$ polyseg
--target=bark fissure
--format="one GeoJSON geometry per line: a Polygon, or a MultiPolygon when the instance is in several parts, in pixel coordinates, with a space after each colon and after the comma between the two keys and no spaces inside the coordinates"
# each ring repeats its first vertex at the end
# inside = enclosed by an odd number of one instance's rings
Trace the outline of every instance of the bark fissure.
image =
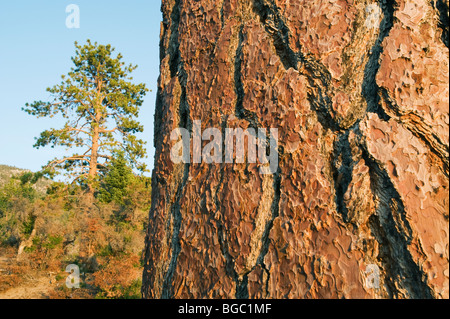
{"type": "Polygon", "coordinates": [[[382,107],[380,101],[380,89],[377,83],[376,78],[380,65],[380,57],[383,51],[383,47],[382,45],[383,41],[389,34],[393,26],[393,22],[396,2],[393,0],[381,0],[379,3],[383,14],[383,18],[380,24],[379,33],[378,37],[374,45],[370,51],[370,56],[365,68],[362,86],[362,94],[366,101],[367,105],[367,112],[370,112],[378,114],[379,118],[386,121],[390,118],[382,107]]]}
{"type": "Polygon", "coordinates": [[[299,69],[298,64],[303,59],[300,54],[291,49],[289,42],[289,29],[284,21],[281,14],[279,14],[276,4],[272,1],[262,0],[253,0],[253,6],[255,13],[259,15],[261,22],[264,26],[267,32],[272,38],[275,49],[286,70],[290,68],[299,69]]]}
{"type": "Polygon", "coordinates": [[[345,204],[344,199],[344,195],[347,191],[350,184],[352,180],[352,173],[354,165],[350,145],[348,140],[349,130],[343,134],[339,135],[335,143],[334,157],[333,162],[333,177],[335,188],[335,200],[337,212],[343,217],[344,222],[348,222],[348,210],[345,204]]]}
{"type": "Polygon", "coordinates": [[[242,78],[242,47],[244,39],[243,29],[245,25],[241,24],[239,28],[239,40],[235,55],[234,70],[234,79],[236,99],[235,114],[237,118],[246,120],[251,128],[255,129],[255,132],[257,132],[257,128],[260,126],[257,117],[256,113],[245,109],[243,104],[244,100],[245,92],[243,83],[242,78]]]}
{"type": "Polygon", "coordinates": [[[381,263],[385,268],[386,272],[385,280],[386,284],[389,288],[390,297],[427,298],[432,298],[432,294],[427,283],[426,275],[416,262],[413,259],[408,249],[412,239],[412,231],[406,216],[403,204],[397,191],[385,170],[370,155],[364,147],[361,147],[363,159],[369,168],[372,190],[377,199],[376,213],[369,218],[369,224],[373,235],[380,244],[380,250],[378,258],[381,263]]]}
{"type": "Polygon", "coordinates": [[[448,3],[447,3],[443,0],[431,1],[434,8],[438,11],[439,21],[438,26],[442,29],[442,33],[441,37],[442,41],[447,48],[449,48],[449,27],[450,23],[449,20],[449,8],[448,3]]]}

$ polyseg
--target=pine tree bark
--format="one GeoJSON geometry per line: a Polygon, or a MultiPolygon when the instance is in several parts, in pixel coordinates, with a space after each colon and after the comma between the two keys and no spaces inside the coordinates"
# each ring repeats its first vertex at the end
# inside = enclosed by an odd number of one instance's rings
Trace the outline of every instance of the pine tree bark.
{"type": "Polygon", "coordinates": [[[97,175],[98,158],[99,138],[99,128],[97,123],[94,123],[93,131],[92,136],[92,141],[90,158],[89,167],[89,176],[91,180],[95,179],[97,175]]]}
{"type": "Polygon", "coordinates": [[[402,0],[395,1],[225,0],[162,0],[161,60],[155,119],[155,166],[152,179],[152,200],[146,244],[142,294],[149,298],[449,298],[448,152],[449,148],[448,41],[448,9],[448,1],[402,0]],[[176,141],[171,141],[170,134],[176,127],[191,130],[196,119],[206,128],[278,128],[279,169],[273,174],[262,175],[257,164],[172,163],[169,153],[176,141]]]}

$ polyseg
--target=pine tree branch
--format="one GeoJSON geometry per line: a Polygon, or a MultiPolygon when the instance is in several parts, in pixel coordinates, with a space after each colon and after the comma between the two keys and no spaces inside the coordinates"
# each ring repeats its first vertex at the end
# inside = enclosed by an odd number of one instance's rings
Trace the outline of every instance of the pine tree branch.
{"type": "Polygon", "coordinates": [[[82,129],[71,127],[67,127],[64,129],[70,132],[73,131],[84,133],[88,135],[92,134],[91,133],[82,129]]]}
{"type": "Polygon", "coordinates": [[[113,128],[115,129],[106,130],[106,129],[99,130],[99,133],[112,133],[118,130],[121,130],[117,127],[113,128]]]}
{"type": "Polygon", "coordinates": [[[83,160],[86,158],[91,157],[88,155],[76,155],[78,156],[74,156],[63,158],[64,159],[55,160],[47,164],[47,167],[51,166],[55,166],[64,163],[64,162],[73,160],[74,161],[79,160],[83,160]]]}

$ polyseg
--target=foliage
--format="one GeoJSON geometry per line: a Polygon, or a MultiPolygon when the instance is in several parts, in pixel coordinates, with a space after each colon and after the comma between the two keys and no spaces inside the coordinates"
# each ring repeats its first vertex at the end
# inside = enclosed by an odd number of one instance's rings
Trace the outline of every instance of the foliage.
{"type": "Polygon", "coordinates": [[[27,173],[11,179],[8,184],[0,188],[0,198],[3,204],[0,219],[0,248],[17,250],[21,242],[31,242],[22,254],[20,263],[7,277],[0,280],[0,286],[6,287],[22,281],[24,274],[31,271],[54,272],[55,290],[50,293],[50,298],[140,298],[140,281],[142,266],[139,262],[144,246],[145,229],[150,203],[150,179],[142,176],[135,175],[123,156],[118,155],[111,163],[101,181],[101,188],[91,207],[85,204],[85,194],[81,186],[71,185],[61,182],[56,182],[49,186],[46,194],[40,195],[34,191],[31,183],[35,181],[37,177],[27,173]],[[74,291],[66,288],[64,284],[67,276],[64,272],[66,266],[72,263],[78,264],[84,275],[81,289],[74,291]]]}
{"type": "Polygon", "coordinates": [[[99,290],[96,297],[101,299],[105,298],[109,299],[114,298],[133,299],[140,298],[140,292],[141,282],[139,277],[140,273],[138,260],[137,256],[130,256],[127,255],[120,257],[120,259],[112,257],[106,259],[101,269],[95,273],[94,280],[94,284],[99,290]]]}
{"type": "Polygon", "coordinates": [[[129,185],[132,184],[135,178],[132,170],[129,166],[127,162],[123,152],[117,152],[109,164],[107,172],[103,178],[102,177],[101,185],[98,196],[99,200],[106,203],[109,203],[113,201],[120,205],[124,205],[128,194],[127,194],[130,189],[129,185]]]}
{"type": "Polygon", "coordinates": [[[34,228],[36,219],[36,216],[35,216],[31,214],[27,216],[27,217],[22,223],[22,233],[26,236],[30,236],[34,228]]]}
{"type": "Polygon", "coordinates": [[[32,213],[32,205],[39,196],[38,192],[33,187],[32,183],[36,183],[38,179],[34,177],[32,173],[24,173],[24,174],[10,178],[7,184],[0,188],[0,242],[6,242],[14,244],[22,238],[29,235],[34,224],[34,221],[32,213]]]}

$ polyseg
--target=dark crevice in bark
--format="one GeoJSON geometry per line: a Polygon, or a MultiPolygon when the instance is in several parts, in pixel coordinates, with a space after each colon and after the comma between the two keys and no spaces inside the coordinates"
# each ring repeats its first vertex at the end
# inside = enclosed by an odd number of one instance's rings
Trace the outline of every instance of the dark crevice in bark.
{"type": "Polygon", "coordinates": [[[242,79],[242,45],[244,38],[243,29],[243,25],[241,25],[239,31],[239,41],[235,56],[234,71],[234,79],[236,98],[235,114],[237,118],[246,120],[249,122],[249,126],[257,131],[259,125],[256,113],[248,110],[244,108],[243,104],[245,93],[243,84],[242,79]]]}
{"type": "Polygon", "coordinates": [[[348,222],[348,210],[345,204],[344,200],[344,196],[352,180],[352,175],[354,164],[352,157],[351,148],[348,140],[349,130],[343,134],[339,135],[335,143],[334,150],[334,156],[332,168],[333,168],[333,176],[335,191],[335,200],[337,212],[342,216],[344,222],[348,222]]]}
{"type": "Polygon", "coordinates": [[[160,38],[159,47],[159,53],[160,65],[166,54],[166,50],[164,46],[164,41],[165,37],[167,34],[167,32],[170,22],[166,15],[164,11],[162,1],[161,4],[160,9],[162,13],[162,33],[164,36],[160,38]]]}
{"type": "Polygon", "coordinates": [[[236,106],[235,108],[236,116],[240,117],[244,117],[244,113],[243,102],[245,93],[242,81],[242,53],[243,31],[243,25],[241,25],[239,31],[239,40],[238,45],[235,56],[234,71],[234,79],[236,98],[236,106]]]}
{"type": "Polygon", "coordinates": [[[279,14],[278,9],[273,1],[259,0],[253,0],[253,6],[254,12],[259,15],[262,23],[265,27],[267,33],[271,35],[277,54],[286,69],[293,68],[298,71],[298,64],[301,59],[300,55],[292,50],[289,43],[289,29],[284,21],[281,14],[279,14]]]}
{"type": "Polygon", "coordinates": [[[381,261],[382,264],[385,269],[386,275],[384,281],[385,287],[389,297],[389,299],[398,298],[398,290],[395,284],[395,282],[397,275],[396,275],[399,271],[398,266],[392,264],[392,249],[389,243],[385,238],[386,234],[378,216],[374,214],[369,217],[368,224],[373,236],[374,236],[381,246],[378,254],[377,259],[381,261]]]}
{"type": "Polygon", "coordinates": [[[370,155],[364,147],[361,147],[362,152],[362,156],[369,169],[372,191],[377,199],[377,204],[376,213],[369,218],[369,226],[373,235],[380,245],[378,258],[386,272],[385,281],[390,297],[396,298],[401,297],[403,293],[408,294],[403,297],[416,298],[432,298],[433,296],[430,288],[427,284],[426,274],[413,259],[408,249],[412,239],[412,231],[406,216],[403,204],[399,195],[387,173],[370,155]]]}
{"type": "Polygon", "coordinates": [[[235,294],[236,299],[247,299],[249,298],[248,283],[248,274],[245,274],[242,280],[238,280],[237,284],[236,295],[235,294]]]}
{"type": "Polygon", "coordinates": [[[282,169],[278,168],[276,173],[273,175],[273,179],[274,197],[271,207],[272,214],[271,219],[266,225],[265,230],[261,239],[263,244],[261,247],[260,253],[257,260],[257,264],[262,265],[264,264],[264,258],[268,252],[270,241],[269,236],[275,220],[279,215],[279,205],[281,193],[281,170],[282,169]]]}
{"type": "Polygon", "coordinates": [[[332,106],[331,108],[332,102],[330,98],[331,95],[326,92],[324,94],[322,87],[311,83],[315,81],[309,78],[308,77],[308,81],[310,82],[311,88],[308,92],[307,95],[311,108],[316,114],[320,123],[325,130],[330,130],[334,132],[339,132],[340,128],[334,119],[331,114],[332,106]]]}
{"type": "Polygon", "coordinates": [[[224,5],[226,0],[223,0],[222,3],[220,11],[220,17],[221,25],[221,29],[223,30],[225,25],[224,12],[224,5]]]}
{"type": "Polygon", "coordinates": [[[396,4],[395,0],[381,0],[379,3],[383,13],[383,18],[380,25],[378,38],[372,48],[370,56],[365,68],[362,86],[362,94],[366,101],[367,105],[367,111],[378,114],[379,118],[387,122],[390,118],[383,109],[380,102],[380,97],[379,95],[380,89],[376,81],[376,76],[380,67],[380,57],[383,50],[382,44],[384,39],[388,36],[393,26],[394,13],[396,4]]]}
{"type": "Polygon", "coordinates": [[[448,49],[449,47],[449,23],[450,25],[449,18],[449,9],[448,5],[445,1],[441,0],[436,0],[438,1],[431,1],[431,2],[433,6],[438,12],[439,20],[438,25],[442,30],[441,40],[448,49]]]}
{"type": "Polygon", "coordinates": [[[267,277],[265,284],[265,288],[264,286],[265,292],[265,298],[270,298],[269,288],[270,278],[271,276],[270,271],[269,271],[264,263],[262,263],[261,266],[264,272],[266,273],[267,277]]]}
{"type": "MultiPolygon", "coordinates": [[[[158,87],[156,95],[155,111],[154,116],[154,130],[153,145],[155,145],[155,148],[154,163],[157,163],[157,161],[160,155],[161,148],[157,147],[158,143],[162,140],[162,131],[161,133],[162,127],[161,128],[162,118],[162,107],[163,109],[162,102],[162,91],[160,87],[158,87]]],[[[153,169],[153,172],[155,172],[155,169],[153,169]]],[[[152,181],[153,183],[153,179],[152,177],[152,181]]]]}
{"type": "Polygon", "coordinates": [[[181,11],[181,0],[176,0],[174,5],[172,9],[170,21],[171,21],[171,31],[168,50],[170,56],[169,60],[169,64],[170,72],[172,78],[177,76],[178,70],[181,65],[181,60],[179,48],[180,45],[179,40],[179,27],[181,11]]]}

